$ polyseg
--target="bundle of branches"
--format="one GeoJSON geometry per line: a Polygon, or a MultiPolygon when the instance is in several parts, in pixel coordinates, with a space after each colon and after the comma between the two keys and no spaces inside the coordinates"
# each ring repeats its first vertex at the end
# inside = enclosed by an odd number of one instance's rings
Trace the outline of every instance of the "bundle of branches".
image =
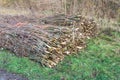
{"type": "Polygon", "coordinates": [[[85,33],[90,36],[94,36],[97,32],[97,26],[96,28],[97,25],[93,19],[85,18],[84,16],[78,15],[67,16],[63,14],[58,14],[60,15],[56,15],[48,17],[47,17],[40,19],[40,23],[47,24],[49,24],[57,26],[74,26],[72,25],[79,27],[80,28],[82,33],[85,33]]]}
{"type": "Polygon", "coordinates": [[[52,67],[56,65],[59,61],[63,60],[65,55],[68,55],[72,53],[76,53],[82,49],[86,47],[85,39],[86,40],[89,36],[89,38],[95,35],[97,24],[96,26],[95,22],[85,19],[84,20],[76,22],[74,20],[74,24],[72,21],[71,24],[73,25],[68,26],[64,26],[56,25],[58,26],[52,25],[44,25],[36,26],[30,25],[32,26],[25,24],[27,25],[19,26],[20,27],[12,26],[1,26],[0,29],[0,47],[3,48],[7,49],[15,53],[16,55],[21,56],[27,57],[30,59],[40,63],[43,65],[50,67],[52,67]],[[88,35],[88,32],[92,32],[90,33],[88,35]]]}

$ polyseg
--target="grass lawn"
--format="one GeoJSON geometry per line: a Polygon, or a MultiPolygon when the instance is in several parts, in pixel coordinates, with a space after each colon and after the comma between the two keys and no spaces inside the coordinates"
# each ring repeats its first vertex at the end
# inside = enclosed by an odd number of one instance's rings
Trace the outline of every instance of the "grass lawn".
{"type": "Polygon", "coordinates": [[[61,62],[55,67],[51,69],[46,67],[43,67],[38,64],[34,62],[33,62],[27,58],[23,58],[17,57],[9,52],[9,51],[4,50],[0,50],[0,68],[3,68],[9,71],[25,75],[26,76],[31,80],[120,80],[120,33],[116,32],[111,32],[112,36],[110,36],[103,34],[93,39],[87,41],[88,44],[86,49],[77,54],[75,54],[68,56],[61,62]]]}

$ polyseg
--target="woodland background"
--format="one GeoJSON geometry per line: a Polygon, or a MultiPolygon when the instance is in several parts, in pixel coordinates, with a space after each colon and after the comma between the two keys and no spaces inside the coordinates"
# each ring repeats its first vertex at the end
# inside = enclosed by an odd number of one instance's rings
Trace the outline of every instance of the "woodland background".
{"type": "Polygon", "coordinates": [[[1,6],[0,10],[1,14],[9,14],[13,15],[12,14],[16,15],[21,14],[26,15],[28,14],[33,16],[34,17],[43,17],[52,15],[57,14],[64,14],[69,15],[76,14],[80,14],[84,16],[86,16],[90,18],[92,18],[99,22],[99,24],[106,26],[111,26],[110,25],[113,23],[115,23],[120,21],[120,0],[0,0],[0,4],[1,6]],[[108,23],[112,23],[109,25],[108,24],[108,23]],[[9,10],[10,9],[12,10],[9,10]]]}

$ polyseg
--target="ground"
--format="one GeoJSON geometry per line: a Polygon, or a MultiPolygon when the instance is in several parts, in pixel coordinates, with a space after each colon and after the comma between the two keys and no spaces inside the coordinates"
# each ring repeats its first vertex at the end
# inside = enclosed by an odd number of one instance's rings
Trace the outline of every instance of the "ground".
{"type": "Polygon", "coordinates": [[[0,69],[0,80],[28,80],[28,79],[22,76],[18,75],[14,73],[8,72],[6,70],[0,69]]]}
{"type": "Polygon", "coordinates": [[[15,55],[10,52],[6,50],[0,50],[0,68],[4,69],[10,72],[26,76],[29,80],[119,80],[120,78],[120,39],[120,33],[118,32],[111,31],[106,33],[106,31],[103,31],[102,34],[101,34],[94,38],[87,41],[88,44],[86,49],[85,49],[77,54],[75,54],[68,56],[54,68],[50,68],[44,67],[37,63],[33,62],[27,58],[16,57],[15,55]]]}

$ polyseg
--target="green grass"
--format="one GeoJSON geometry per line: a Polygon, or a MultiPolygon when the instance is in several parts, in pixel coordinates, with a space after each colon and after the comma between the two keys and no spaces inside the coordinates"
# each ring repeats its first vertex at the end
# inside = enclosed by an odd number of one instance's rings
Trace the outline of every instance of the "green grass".
{"type": "Polygon", "coordinates": [[[17,57],[9,52],[9,51],[4,50],[0,50],[0,68],[3,68],[8,70],[9,71],[25,75],[26,76],[31,80],[63,80],[61,79],[68,80],[119,80],[120,78],[120,33],[116,32],[112,32],[112,35],[114,36],[110,36],[103,34],[93,39],[87,41],[88,44],[86,49],[82,51],[78,54],[75,54],[68,56],[54,68],[51,68],[43,67],[38,64],[34,62],[33,62],[27,58],[23,58],[17,57]]]}

